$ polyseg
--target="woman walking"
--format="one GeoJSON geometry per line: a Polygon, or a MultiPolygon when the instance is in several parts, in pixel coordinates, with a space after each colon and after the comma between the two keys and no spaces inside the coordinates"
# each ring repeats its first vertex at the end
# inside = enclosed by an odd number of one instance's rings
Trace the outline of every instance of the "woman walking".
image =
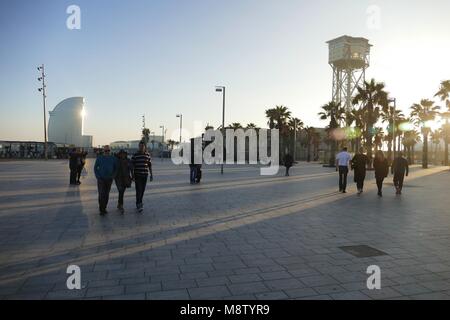
{"type": "Polygon", "coordinates": [[[121,149],[117,155],[118,168],[117,173],[115,179],[115,183],[119,192],[118,205],[117,207],[122,214],[124,213],[123,203],[124,201],[124,195],[126,188],[131,188],[132,174],[132,168],[131,163],[127,156],[127,152],[121,149]]]}
{"type": "Polygon", "coordinates": [[[384,179],[388,176],[389,169],[389,165],[387,160],[384,156],[384,153],[380,150],[376,153],[373,165],[375,170],[375,176],[378,189],[378,196],[382,198],[382,187],[384,179]]]}

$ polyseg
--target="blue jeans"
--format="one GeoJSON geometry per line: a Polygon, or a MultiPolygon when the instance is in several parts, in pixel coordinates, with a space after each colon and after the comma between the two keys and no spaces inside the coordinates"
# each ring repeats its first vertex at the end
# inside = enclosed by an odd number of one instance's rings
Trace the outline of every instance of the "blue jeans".
{"type": "Polygon", "coordinates": [[[344,191],[346,190],[347,182],[347,177],[349,170],[347,166],[339,166],[339,187],[340,191],[344,191]]]}

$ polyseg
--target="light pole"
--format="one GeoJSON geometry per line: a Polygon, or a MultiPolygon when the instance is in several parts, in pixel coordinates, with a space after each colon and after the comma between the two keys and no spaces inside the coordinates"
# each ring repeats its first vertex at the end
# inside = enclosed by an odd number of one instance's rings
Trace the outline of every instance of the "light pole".
{"type": "Polygon", "coordinates": [[[448,149],[449,139],[448,134],[449,136],[449,122],[450,112],[447,112],[443,114],[444,118],[445,118],[444,131],[445,152],[444,159],[444,166],[448,166],[449,164],[448,149]]]}
{"type": "Polygon", "coordinates": [[[176,117],[179,118],[180,118],[180,142],[179,140],[180,144],[180,148],[181,147],[182,139],[182,116],[183,118],[182,114],[177,114],[176,117]]]}
{"type": "Polygon", "coordinates": [[[164,145],[164,136],[165,128],[164,125],[160,126],[161,130],[162,128],[162,135],[161,150],[161,159],[163,159],[164,145]]]}
{"type": "Polygon", "coordinates": [[[165,128],[163,124],[162,126],[159,127],[162,129],[162,143],[164,143],[164,139],[165,137],[164,136],[165,128]]]}
{"type": "MultiPolygon", "coordinates": [[[[393,150],[393,159],[397,158],[396,157],[396,146],[395,131],[396,125],[395,121],[396,109],[396,98],[393,98],[388,100],[389,103],[392,102],[394,103],[392,117],[392,132],[393,150]]],[[[391,160],[390,158],[389,160],[391,160]]]]}
{"type": "MultiPolygon", "coordinates": [[[[224,136],[225,130],[225,87],[223,86],[216,86],[216,92],[222,92],[223,96],[222,121],[222,136],[224,136]]],[[[221,169],[221,174],[223,174],[224,166],[222,160],[221,169]]]]}
{"type": "Polygon", "coordinates": [[[41,75],[38,79],[38,81],[42,81],[42,87],[38,88],[39,92],[42,92],[43,100],[44,121],[44,157],[47,161],[48,157],[47,148],[47,135],[46,114],[46,93],[45,76],[46,78],[44,64],[40,65],[42,66],[37,67],[38,71],[41,71],[41,75]]]}

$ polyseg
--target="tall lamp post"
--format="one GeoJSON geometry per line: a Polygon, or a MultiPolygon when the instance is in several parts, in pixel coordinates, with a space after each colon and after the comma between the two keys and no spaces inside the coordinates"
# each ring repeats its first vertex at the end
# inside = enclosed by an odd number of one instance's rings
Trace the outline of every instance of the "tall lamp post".
{"type": "MultiPolygon", "coordinates": [[[[223,86],[216,86],[215,92],[222,92],[223,96],[222,114],[222,136],[224,136],[225,131],[225,87],[223,86]]],[[[222,160],[221,169],[221,174],[225,173],[224,172],[224,167],[223,162],[222,160]]]]}
{"type": "Polygon", "coordinates": [[[449,140],[449,135],[450,123],[449,125],[450,112],[446,112],[442,114],[445,119],[444,129],[444,133],[445,151],[444,158],[444,164],[445,166],[449,166],[448,148],[449,140]]]}
{"type": "Polygon", "coordinates": [[[396,141],[395,136],[396,132],[395,131],[396,125],[395,121],[396,109],[396,98],[393,98],[388,100],[389,103],[393,103],[394,104],[393,108],[392,119],[392,128],[393,146],[393,159],[388,159],[391,160],[392,160],[396,158],[396,141]]]}
{"type": "Polygon", "coordinates": [[[165,137],[164,138],[165,128],[164,125],[160,126],[161,130],[162,128],[162,143],[164,143],[165,137]]]}
{"type": "Polygon", "coordinates": [[[45,76],[46,78],[44,64],[40,65],[42,66],[37,67],[38,71],[40,71],[41,75],[38,79],[38,81],[42,82],[42,87],[38,88],[39,92],[42,92],[43,101],[44,121],[44,157],[47,161],[48,157],[47,146],[47,135],[46,114],[46,93],[45,76]]]}
{"type": "Polygon", "coordinates": [[[165,136],[164,138],[165,128],[164,125],[160,126],[161,130],[162,128],[162,136],[161,151],[161,159],[163,159],[164,151],[164,142],[165,138],[164,140],[165,136]]]}
{"type": "Polygon", "coordinates": [[[180,141],[179,142],[181,146],[182,138],[182,116],[183,118],[182,114],[177,114],[176,117],[179,118],[180,118],[180,139],[179,137],[180,141]]]}

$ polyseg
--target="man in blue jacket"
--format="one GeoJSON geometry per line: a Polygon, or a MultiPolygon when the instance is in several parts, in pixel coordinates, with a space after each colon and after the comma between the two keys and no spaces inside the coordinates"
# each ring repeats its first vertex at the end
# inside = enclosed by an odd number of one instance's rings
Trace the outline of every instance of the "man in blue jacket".
{"type": "Polygon", "coordinates": [[[100,215],[108,214],[106,208],[108,203],[111,186],[114,179],[117,173],[118,166],[116,157],[111,155],[111,150],[109,146],[104,146],[104,154],[97,157],[94,167],[95,177],[96,175],[99,197],[99,205],[100,215]]]}

